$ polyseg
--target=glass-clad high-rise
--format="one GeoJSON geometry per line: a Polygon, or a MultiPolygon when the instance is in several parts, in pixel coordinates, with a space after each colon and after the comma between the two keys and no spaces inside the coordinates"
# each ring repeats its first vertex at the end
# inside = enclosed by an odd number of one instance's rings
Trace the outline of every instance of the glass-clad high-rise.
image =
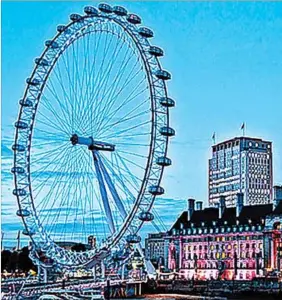
{"type": "Polygon", "coordinates": [[[212,157],[209,161],[209,201],[210,205],[214,205],[218,203],[221,195],[225,196],[226,202],[226,206],[235,206],[235,202],[237,193],[244,193],[244,205],[252,205],[270,203],[272,198],[272,186],[273,182],[272,173],[272,143],[261,139],[246,137],[236,137],[236,138],[222,142],[212,146],[212,157]]]}

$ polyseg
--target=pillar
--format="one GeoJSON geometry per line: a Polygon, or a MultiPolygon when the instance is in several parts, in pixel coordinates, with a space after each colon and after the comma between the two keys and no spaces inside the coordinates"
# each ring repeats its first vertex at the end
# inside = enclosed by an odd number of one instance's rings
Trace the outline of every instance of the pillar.
{"type": "Polygon", "coordinates": [[[39,263],[37,269],[37,275],[39,283],[41,280],[41,266],[39,263]]]}
{"type": "Polygon", "coordinates": [[[182,252],[183,254],[182,248],[183,244],[182,246],[182,240],[180,236],[179,241],[179,271],[182,267],[182,252]]]}
{"type": "Polygon", "coordinates": [[[47,275],[47,269],[46,268],[42,268],[43,270],[43,282],[46,283],[47,283],[48,280],[47,275]]]}
{"type": "Polygon", "coordinates": [[[104,281],[105,278],[105,265],[103,261],[101,261],[101,276],[104,281]]]}
{"type": "Polygon", "coordinates": [[[124,280],[125,274],[125,262],[122,266],[122,277],[121,275],[122,280],[124,280]]]}
{"type": "Polygon", "coordinates": [[[96,267],[95,265],[92,269],[92,272],[93,278],[96,282],[96,267]]]}
{"type": "Polygon", "coordinates": [[[275,244],[273,236],[272,235],[270,242],[270,249],[271,257],[270,255],[271,261],[271,269],[274,269],[275,267],[275,244]]]}

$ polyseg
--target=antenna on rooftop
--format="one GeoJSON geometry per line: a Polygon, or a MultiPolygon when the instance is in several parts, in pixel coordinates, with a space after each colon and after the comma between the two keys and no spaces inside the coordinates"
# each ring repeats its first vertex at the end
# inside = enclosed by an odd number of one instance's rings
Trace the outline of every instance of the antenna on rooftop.
{"type": "Polygon", "coordinates": [[[212,136],[213,144],[216,144],[216,133],[214,132],[212,136]]]}
{"type": "Polygon", "coordinates": [[[243,137],[245,137],[245,129],[246,125],[244,121],[241,126],[241,129],[243,133],[243,137]]]}

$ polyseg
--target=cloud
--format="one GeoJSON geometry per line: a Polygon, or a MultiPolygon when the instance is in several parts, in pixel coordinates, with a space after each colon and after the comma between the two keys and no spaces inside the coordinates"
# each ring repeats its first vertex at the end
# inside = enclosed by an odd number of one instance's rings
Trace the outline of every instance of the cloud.
{"type": "Polygon", "coordinates": [[[2,222],[2,231],[6,232],[21,230],[23,229],[23,225],[21,224],[20,220],[17,222],[2,222]]]}
{"type": "Polygon", "coordinates": [[[1,156],[4,157],[11,157],[12,159],[13,152],[10,148],[3,144],[3,140],[2,139],[1,150],[1,156]]]}
{"type": "Polygon", "coordinates": [[[83,214],[84,212],[83,213],[82,209],[76,208],[58,207],[56,208],[52,208],[39,210],[41,211],[38,213],[39,217],[46,216],[54,216],[60,213],[60,217],[66,216],[69,215],[76,215],[78,216],[83,214]]]}

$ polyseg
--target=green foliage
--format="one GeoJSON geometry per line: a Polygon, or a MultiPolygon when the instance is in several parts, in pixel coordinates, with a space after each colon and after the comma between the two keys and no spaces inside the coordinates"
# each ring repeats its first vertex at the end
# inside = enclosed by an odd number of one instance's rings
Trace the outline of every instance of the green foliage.
{"type": "Polygon", "coordinates": [[[14,273],[17,269],[20,273],[21,272],[27,273],[31,269],[35,270],[36,268],[33,263],[29,257],[29,251],[28,247],[24,247],[19,251],[13,250],[15,251],[3,250],[1,253],[1,269],[2,273],[5,270],[9,272],[14,273]]]}
{"type": "Polygon", "coordinates": [[[86,249],[85,245],[81,243],[78,243],[74,245],[71,247],[72,252],[73,251],[78,252],[82,252],[86,251],[86,249]]]}
{"type": "Polygon", "coordinates": [[[1,272],[3,272],[3,270],[7,270],[8,268],[9,263],[12,252],[8,250],[3,250],[1,253],[1,272]]]}
{"type": "Polygon", "coordinates": [[[13,251],[11,254],[10,258],[8,262],[8,266],[7,268],[9,272],[15,272],[18,268],[18,262],[19,256],[18,258],[18,253],[17,251],[13,251]]]}
{"type": "Polygon", "coordinates": [[[26,273],[27,272],[34,267],[33,263],[29,257],[29,252],[28,247],[23,247],[25,248],[22,248],[18,255],[18,268],[22,271],[26,273]]]}

